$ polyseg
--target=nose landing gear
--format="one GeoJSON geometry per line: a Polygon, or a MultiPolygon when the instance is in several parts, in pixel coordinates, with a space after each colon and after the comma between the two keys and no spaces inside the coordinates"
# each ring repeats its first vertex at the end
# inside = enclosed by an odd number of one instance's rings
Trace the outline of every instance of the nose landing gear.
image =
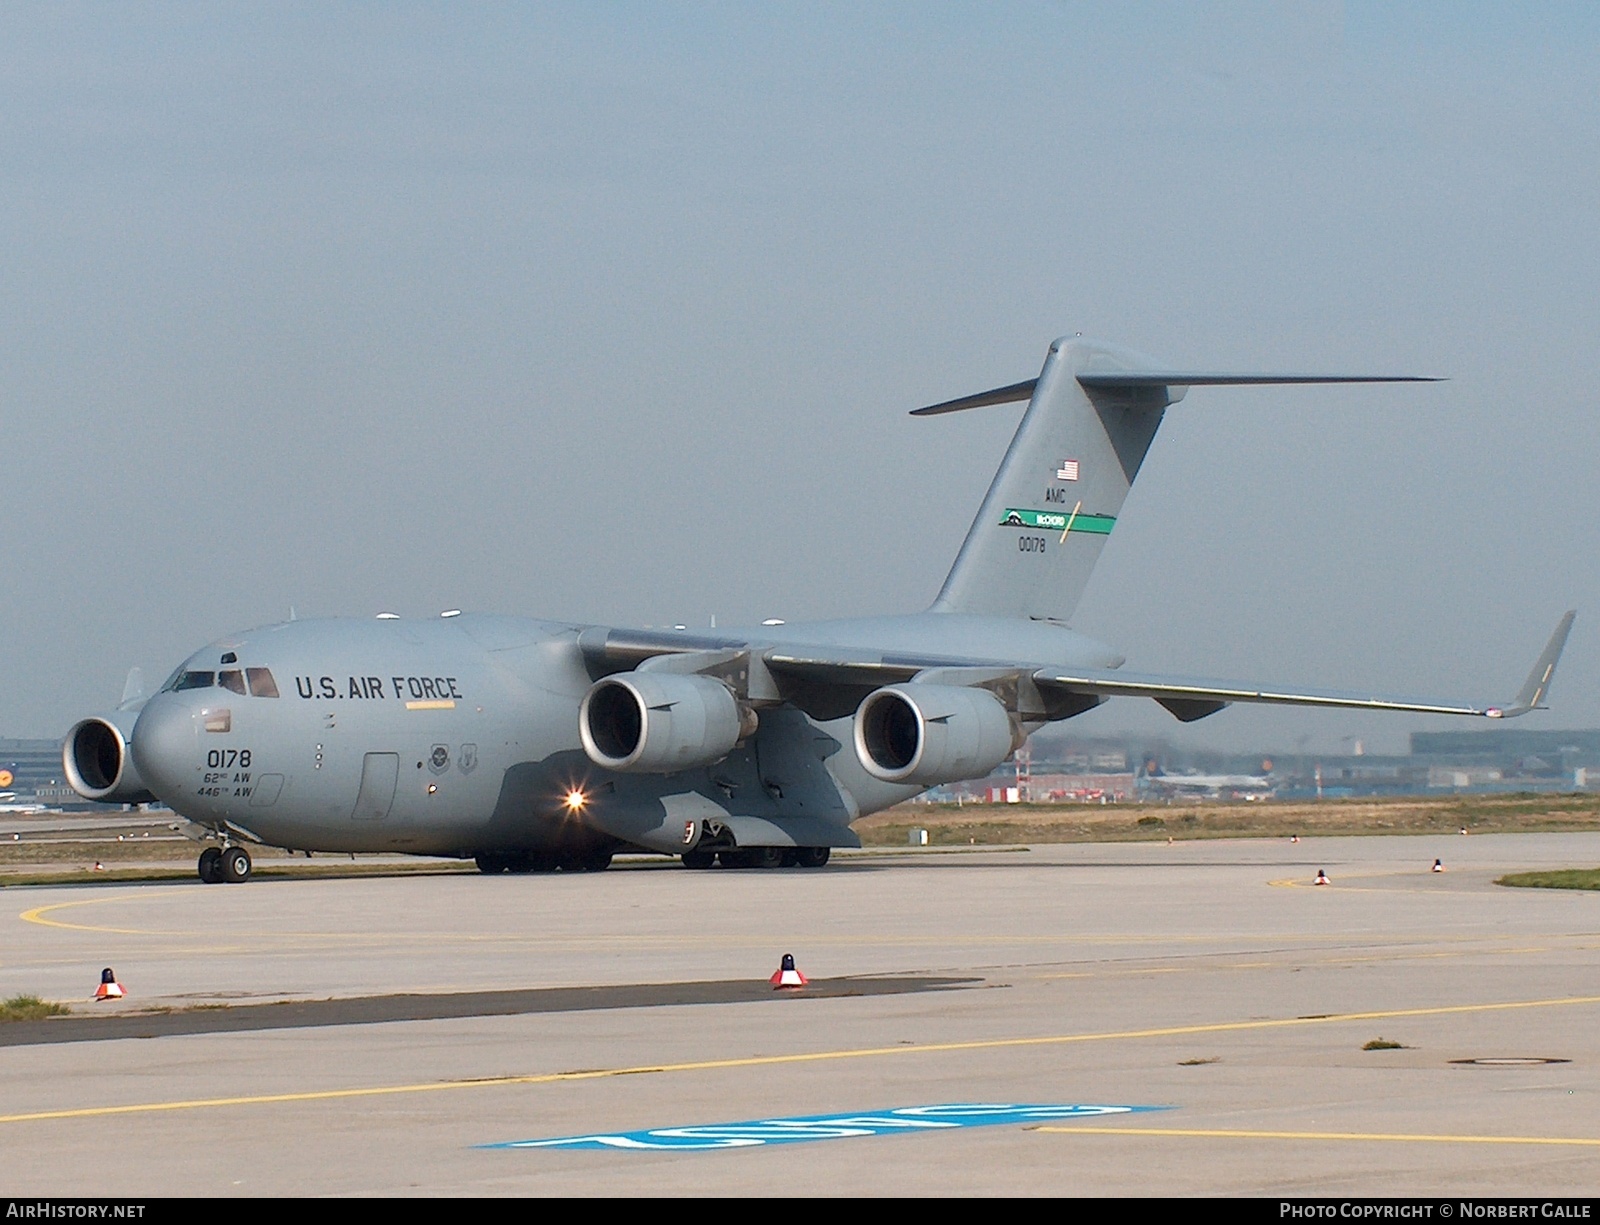
{"type": "Polygon", "coordinates": [[[203,883],[242,883],[250,879],[253,865],[248,851],[242,846],[230,845],[225,847],[208,847],[201,853],[198,863],[198,874],[203,883]]]}

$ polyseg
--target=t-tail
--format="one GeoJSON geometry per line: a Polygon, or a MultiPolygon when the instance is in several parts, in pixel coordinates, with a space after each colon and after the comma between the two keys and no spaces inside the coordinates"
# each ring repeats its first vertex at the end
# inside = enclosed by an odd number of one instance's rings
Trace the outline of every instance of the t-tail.
{"type": "Polygon", "coordinates": [[[1417,376],[1210,373],[1174,371],[1130,351],[1075,337],[1054,341],[1037,379],[915,410],[913,415],[932,415],[1025,400],[1028,408],[931,611],[1064,620],[1073,613],[1168,407],[1182,399],[1189,386],[1436,381],[1417,376]]]}

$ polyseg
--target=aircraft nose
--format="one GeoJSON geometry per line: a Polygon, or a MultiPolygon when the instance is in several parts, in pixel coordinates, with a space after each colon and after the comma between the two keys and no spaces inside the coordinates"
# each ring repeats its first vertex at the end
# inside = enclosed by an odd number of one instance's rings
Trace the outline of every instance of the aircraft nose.
{"type": "Polygon", "coordinates": [[[165,799],[179,792],[190,782],[197,760],[197,710],[178,694],[162,693],[150,699],[144,706],[134,727],[131,746],[134,760],[142,778],[158,796],[165,799]]]}

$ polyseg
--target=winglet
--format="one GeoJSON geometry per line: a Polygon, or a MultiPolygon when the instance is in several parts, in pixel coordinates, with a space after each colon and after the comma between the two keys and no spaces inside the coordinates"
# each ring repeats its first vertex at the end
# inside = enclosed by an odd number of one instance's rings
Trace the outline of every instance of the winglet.
{"type": "Polygon", "coordinates": [[[1556,666],[1575,618],[1575,610],[1570,610],[1562,618],[1513,702],[1502,710],[1491,708],[1484,713],[1490,717],[1515,717],[1543,707],[1556,666]]]}

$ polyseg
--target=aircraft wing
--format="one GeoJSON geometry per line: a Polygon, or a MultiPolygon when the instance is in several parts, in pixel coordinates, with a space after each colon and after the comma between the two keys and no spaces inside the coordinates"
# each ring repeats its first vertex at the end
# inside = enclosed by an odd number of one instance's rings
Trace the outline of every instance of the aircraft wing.
{"type": "Polygon", "coordinates": [[[1031,686],[1043,702],[1025,704],[1054,719],[1085,710],[1110,696],[1133,696],[1154,699],[1183,722],[1197,720],[1238,702],[1501,718],[1516,717],[1542,707],[1575,616],[1571,610],[1562,617],[1516,697],[1499,704],[1482,704],[1136,673],[1121,669],[1042,667],[1021,661],[904,654],[857,655],[846,649],[762,648],[754,644],[674,633],[596,630],[585,635],[584,650],[597,662],[659,670],[702,672],[744,678],[748,697],[781,700],[805,697],[839,717],[853,710],[866,689],[913,682],[984,686],[1007,694],[1013,710],[1023,701],[1018,687],[1031,686]],[[774,682],[758,693],[756,672],[764,671],[774,682]]]}
{"type": "Polygon", "coordinates": [[[1032,674],[1035,684],[1082,695],[1150,697],[1185,722],[1200,718],[1235,702],[1247,702],[1350,709],[1401,711],[1499,718],[1516,717],[1542,707],[1576,613],[1569,610],[1561,619],[1516,697],[1503,704],[1477,705],[1291,687],[1274,687],[1133,673],[1115,669],[1042,669],[1032,674]]]}

